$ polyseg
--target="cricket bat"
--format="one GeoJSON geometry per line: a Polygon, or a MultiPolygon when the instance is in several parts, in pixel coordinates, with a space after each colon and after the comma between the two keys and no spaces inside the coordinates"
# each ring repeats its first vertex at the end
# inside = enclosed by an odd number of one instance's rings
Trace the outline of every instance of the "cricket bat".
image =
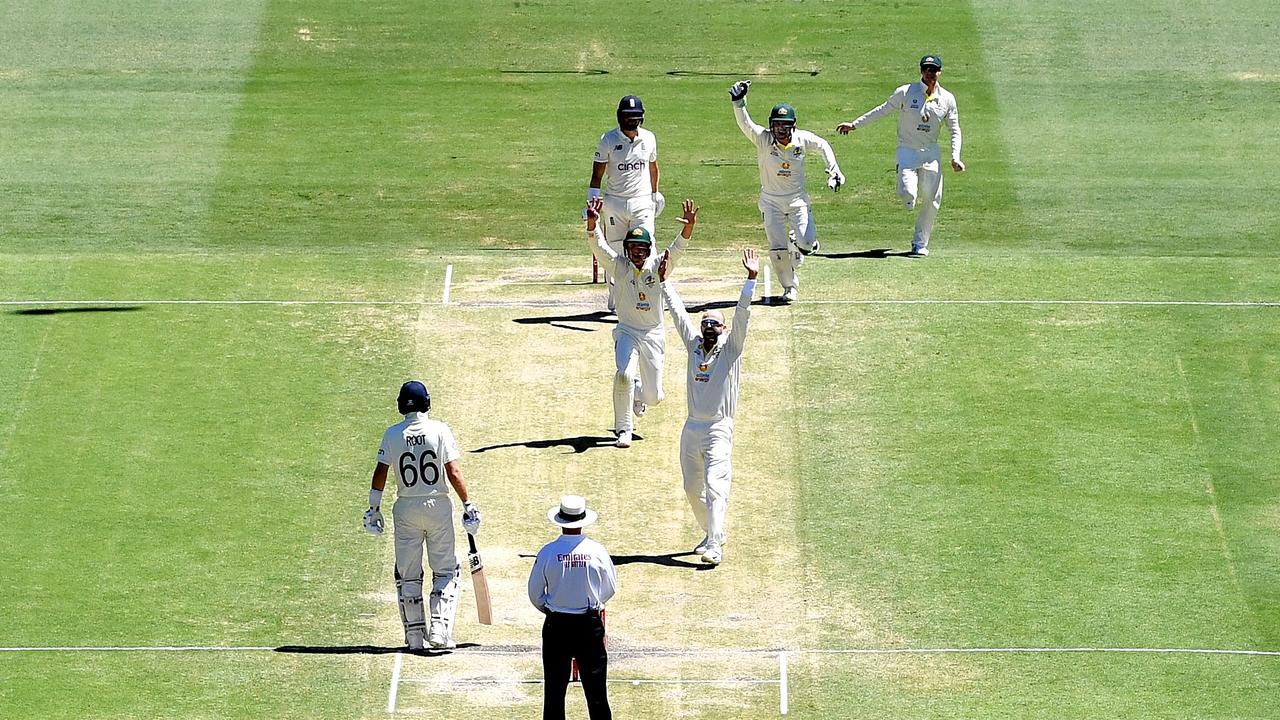
{"type": "MultiPolygon", "coordinates": [[[[579,667],[576,659],[571,660],[571,669],[570,682],[581,682],[579,667]]],[[[605,626],[605,612],[602,608],[600,612],[602,626],[605,626]]],[[[608,639],[606,626],[606,632],[604,638],[604,643],[607,649],[607,643],[608,639]]]]}
{"type": "Polygon", "coordinates": [[[469,550],[468,557],[471,576],[475,593],[478,618],[479,624],[492,625],[490,594],[482,560],[477,548],[474,536],[468,532],[469,550]]]}

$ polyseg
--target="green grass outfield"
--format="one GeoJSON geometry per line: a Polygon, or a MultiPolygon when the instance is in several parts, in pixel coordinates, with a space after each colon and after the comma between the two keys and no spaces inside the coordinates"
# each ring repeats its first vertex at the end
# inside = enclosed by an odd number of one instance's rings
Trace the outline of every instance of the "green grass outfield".
{"type": "Polygon", "coordinates": [[[0,425],[0,718],[385,718],[393,690],[397,716],[537,716],[539,619],[523,595],[530,554],[554,534],[542,514],[562,492],[581,491],[602,514],[594,534],[618,557],[622,590],[609,609],[617,717],[777,718],[785,652],[789,716],[804,718],[1271,718],[1280,686],[1280,449],[1280,272],[1276,271],[1280,143],[1265,109],[1276,88],[1271,4],[1244,0],[1201,7],[1162,2],[732,2],[605,4],[270,1],[0,3],[0,425]],[[692,195],[704,210],[678,280],[691,303],[732,300],[741,277],[735,251],[762,244],[753,149],[735,127],[725,89],[737,77],[753,78],[750,106],[758,121],[773,102],[792,101],[804,126],[831,139],[849,183],[839,195],[813,193],[823,253],[805,263],[800,304],[755,308],[743,375],[726,564],[710,572],[691,567],[695,528],[681,492],[676,451],[683,414],[683,360],[672,337],[665,402],[646,415],[631,451],[572,447],[608,435],[610,342],[577,221],[594,145],[623,93],[645,98],[672,209],[659,220],[659,239],[674,233],[675,200],[692,195]],[[408,376],[423,377],[464,449],[463,469],[486,518],[481,538],[496,603],[494,626],[478,626],[465,579],[457,637],[472,646],[446,657],[401,657],[389,543],[358,531],[377,440],[394,416],[393,390],[408,376]],[[892,120],[839,138],[832,128],[882,101],[932,51],[960,105],[969,173],[949,174],[931,258],[906,260],[911,225],[893,197],[892,120]],[[446,267],[453,266],[450,306],[441,305],[446,267]]]}

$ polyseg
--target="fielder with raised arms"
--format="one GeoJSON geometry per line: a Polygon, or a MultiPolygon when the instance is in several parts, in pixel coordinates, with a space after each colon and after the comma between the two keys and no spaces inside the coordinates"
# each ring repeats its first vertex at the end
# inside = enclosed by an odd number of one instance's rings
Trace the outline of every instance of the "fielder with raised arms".
{"type": "Polygon", "coordinates": [[[382,535],[385,523],[379,509],[390,465],[399,479],[393,512],[395,541],[395,576],[406,645],[411,650],[424,650],[424,639],[434,649],[454,648],[453,627],[457,608],[459,565],[456,555],[452,508],[445,477],[463,502],[462,524],[468,533],[475,534],[480,527],[480,513],[469,497],[458,461],[460,455],[454,435],[445,423],[427,418],[432,401],[426,387],[420,381],[409,381],[401,387],[396,403],[405,420],[388,428],[384,433],[372,479],[368,508],[362,522],[369,534],[382,535]],[[429,630],[423,606],[423,560],[424,543],[432,577],[429,630]]]}
{"type": "Polygon", "coordinates": [[[698,325],[694,324],[672,282],[666,280],[665,267],[660,265],[663,292],[675,326],[688,351],[687,384],[688,416],[680,437],[680,459],[685,493],[696,519],[707,535],[694,550],[705,564],[720,565],[726,538],[726,516],[732,478],[731,461],[734,419],[740,386],[740,367],[750,315],[750,306],[759,269],[759,259],[755,250],[748,249],[743,252],[742,263],[748,274],[736,305],[732,329],[725,326],[723,314],[714,309],[704,312],[698,325]]]}
{"type": "Polygon", "coordinates": [[[804,160],[812,150],[819,151],[825,160],[829,188],[836,192],[845,182],[830,144],[814,133],[796,128],[796,111],[791,105],[783,103],[774,106],[769,117],[769,128],[756,125],[749,116],[745,101],[751,81],[739,81],[732,85],[729,92],[738,126],[747,138],[756,146],[761,180],[761,191],[758,203],[769,244],[770,262],[783,290],[782,299],[788,302],[797,299],[799,280],[797,270],[803,262],[803,256],[818,252],[819,244],[805,186],[804,160]]]}
{"type": "MultiPolygon", "coordinates": [[[[655,219],[665,208],[665,200],[659,189],[659,172],[656,137],[652,132],[641,127],[645,112],[643,103],[638,96],[628,95],[620,100],[617,112],[618,127],[608,131],[601,136],[595,153],[591,177],[587,191],[587,202],[601,196],[602,180],[606,178],[603,195],[604,203],[602,213],[605,238],[615,252],[622,253],[623,236],[632,228],[643,227],[652,237],[655,231],[655,219]]],[[[611,268],[605,267],[605,278],[609,286],[609,310],[616,310],[616,291],[611,268]]]]}
{"type": "MultiPolygon", "coordinates": [[[[642,227],[632,228],[624,237],[624,254],[618,254],[610,247],[598,225],[603,203],[599,197],[588,202],[586,210],[589,248],[601,265],[610,268],[617,280],[617,305],[618,323],[613,332],[616,369],[613,385],[614,429],[617,447],[626,448],[631,446],[635,417],[644,415],[647,406],[659,404],[664,396],[662,382],[665,347],[664,307],[657,270],[659,258],[653,256],[651,234],[642,227]]],[[[672,268],[682,254],[693,231],[698,210],[692,200],[685,199],[680,220],[683,226],[661,259],[672,268]]]]}

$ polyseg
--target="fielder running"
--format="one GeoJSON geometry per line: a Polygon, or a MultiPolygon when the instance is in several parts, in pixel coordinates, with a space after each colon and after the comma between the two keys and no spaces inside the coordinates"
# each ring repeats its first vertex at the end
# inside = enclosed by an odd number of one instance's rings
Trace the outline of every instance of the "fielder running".
{"type": "Polygon", "coordinates": [[[769,245],[770,262],[783,290],[782,299],[789,302],[797,298],[799,279],[796,271],[803,262],[803,257],[818,251],[819,244],[805,187],[804,160],[809,151],[818,150],[825,160],[829,188],[836,192],[845,180],[830,144],[814,133],[797,129],[795,109],[786,103],[774,105],[769,117],[769,129],[756,125],[749,116],[745,101],[751,81],[741,81],[733,84],[729,91],[738,125],[744,134],[756,145],[762,189],[758,201],[769,245]]]}
{"type": "Polygon", "coordinates": [[[740,383],[740,368],[750,314],[750,305],[759,268],[759,258],[753,249],[744,250],[742,261],[747,277],[736,305],[732,330],[725,327],[723,314],[714,309],[703,312],[699,326],[695,326],[673,284],[664,280],[662,288],[675,326],[688,351],[687,386],[688,418],[680,435],[680,458],[685,493],[696,519],[707,535],[694,550],[705,564],[718,565],[722,560],[726,534],[726,515],[732,477],[731,461],[734,419],[740,383]]]}
{"type": "Polygon", "coordinates": [[[394,465],[399,482],[393,513],[395,541],[395,576],[406,645],[411,650],[424,650],[424,638],[432,649],[454,648],[453,627],[457,607],[459,567],[455,552],[452,506],[445,483],[441,483],[442,472],[463,502],[462,524],[469,534],[479,531],[480,513],[469,497],[458,461],[460,455],[454,435],[445,423],[427,418],[431,403],[429,392],[421,382],[411,381],[402,385],[396,403],[405,420],[388,428],[384,433],[373,475],[368,508],[362,521],[367,532],[380,536],[385,529],[380,505],[390,465],[394,465]],[[432,577],[429,630],[423,606],[423,556],[424,542],[432,577]]]}
{"type": "Polygon", "coordinates": [[[906,210],[915,211],[918,197],[925,201],[918,212],[909,255],[919,257],[929,255],[928,245],[942,199],[943,180],[940,168],[940,150],[938,140],[941,127],[945,122],[950,135],[951,165],[955,172],[964,172],[965,165],[960,158],[962,140],[955,97],[936,82],[942,71],[942,61],[937,55],[926,55],[920,59],[921,82],[899,86],[885,102],[850,122],[840,123],[835,130],[843,135],[893,112],[900,113],[897,132],[896,164],[898,173],[897,192],[906,210]]]}
{"type": "MultiPolygon", "coordinates": [[[[613,332],[616,368],[613,387],[614,427],[617,448],[626,448],[631,446],[635,417],[644,415],[648,405],[657,405],[664,397],[662,383],[665,343],[662,296],[657,270],[659,258],[653,256],[651,234],[643,228],[632,228],[623,239],[624,254],[618,254],[610,247],[598,225],[603,203],[600,198],[594,198],[586,205],[588,246],[601,266],[609,268],[617,279],[618,323],[613,332]]],[[[684,225],[662,258],[672,268],[684,251],[693,230],[698,209],[691,200],[685,199],[680,221],[684,225]]]]}
{"type": "MultiPolygon", "coordinates": [[[[621,99],[617,111],[618,126],[602,135],[596,149],[587,195],[588,202],[601,196],[602,178],[607,177],[603,197],[604,234],[614,251],[621,254],[623,237],[630,228],[643,227],[652,236],[655,231],[655,219],[665,208],[665,199],[658,189],[660,173],[657,158],[657,142],[654,133],[640,127],[644,120],[644,107],[640,97],[629,95],[621,99]]],[[[611,312],[616,310],[616,293],[611,268],[605,268],[605,280],[609,284],[608,307],[611,312]]]]}

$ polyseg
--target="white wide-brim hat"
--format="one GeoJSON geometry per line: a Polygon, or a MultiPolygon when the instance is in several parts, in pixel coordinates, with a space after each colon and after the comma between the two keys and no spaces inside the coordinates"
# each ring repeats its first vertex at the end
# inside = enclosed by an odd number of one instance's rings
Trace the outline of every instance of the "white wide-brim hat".
{"type": "Polygon", "coordinates": [[[596,522],[598,516],[596,512],[588,508],[584,497],[573,495],[566,495],[561,497],[560,505],[549,508],[547,516],[550,522],[563,528],[584,528],[596,522]]]}

